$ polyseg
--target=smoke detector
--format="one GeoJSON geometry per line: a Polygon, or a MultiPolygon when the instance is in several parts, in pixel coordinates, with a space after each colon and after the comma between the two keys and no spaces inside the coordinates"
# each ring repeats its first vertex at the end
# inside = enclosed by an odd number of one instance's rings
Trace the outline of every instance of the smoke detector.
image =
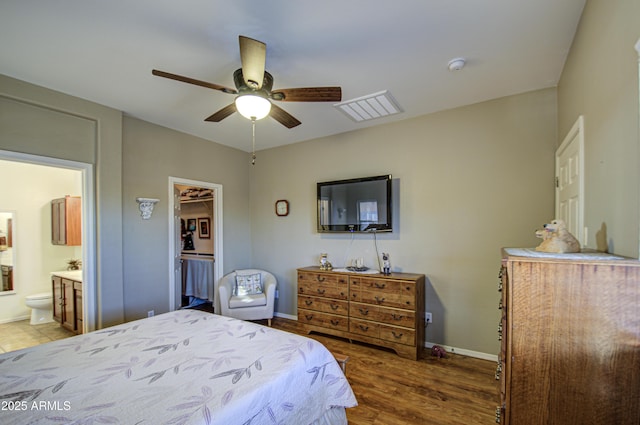
{"type": "Polygon", "coordinates": [[[464,58],[457,58],[450,60],[448,64],[448,69],[451,71],[458,71],[462,69],[465,66],[466,62],[464,58]]]}

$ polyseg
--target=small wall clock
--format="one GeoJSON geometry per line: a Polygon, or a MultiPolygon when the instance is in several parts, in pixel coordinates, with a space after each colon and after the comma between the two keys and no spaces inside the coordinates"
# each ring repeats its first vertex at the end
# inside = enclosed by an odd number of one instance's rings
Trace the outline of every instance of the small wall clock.
{"type": "Polygon", "coordinates": [[[275,211],[277,216],[287,216],[289,213],[289,202],[286,200],[277,200],[275,204],[275,211]]]}

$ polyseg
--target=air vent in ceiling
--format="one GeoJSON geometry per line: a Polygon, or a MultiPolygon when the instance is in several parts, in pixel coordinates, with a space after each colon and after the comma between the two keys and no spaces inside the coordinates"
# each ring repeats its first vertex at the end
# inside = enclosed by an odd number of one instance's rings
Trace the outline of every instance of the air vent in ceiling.
{"type": "Polygon", "coordinates": [[[380,92],[345,101],[334,105],[339,110],[345,114],[355,122],[359,122],[383,117],[403,112],[403,111],[389,92],[386,90],[380,92]]]}

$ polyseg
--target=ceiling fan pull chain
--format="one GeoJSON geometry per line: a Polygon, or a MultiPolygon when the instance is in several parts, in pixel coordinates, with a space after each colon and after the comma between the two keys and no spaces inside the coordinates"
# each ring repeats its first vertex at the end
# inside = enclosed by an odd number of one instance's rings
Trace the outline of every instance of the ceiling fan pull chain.
{"type": "Polygon", "coordinates": [[[252,165],[255,165],[256,154],[255,151],[255,128],[256,120],[253,116],[252,119],[252,165]]]}

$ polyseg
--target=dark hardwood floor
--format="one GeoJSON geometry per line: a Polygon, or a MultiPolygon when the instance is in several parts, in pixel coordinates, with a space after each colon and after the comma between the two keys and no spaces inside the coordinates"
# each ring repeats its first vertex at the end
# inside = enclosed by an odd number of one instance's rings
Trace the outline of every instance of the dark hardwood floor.
{"type": "MultiPolygon", "coordinates": [[[[495,424],[495,408],[499,404],[494,362],[452,354],[443,359],[431,356],[430,350],[424,350],[422,358],[418,361],[404,359],[384,349],[329,336],[313,334],[309,336],[322,342],[330,351],[349,356],[346,374],[358,401],[359,406],[346,410],[350,425],[412,425],[417,424],[462,425],[495,424]]],[[[297,321],[274,317],[272,327],[304,335],[297,321]]]]}

